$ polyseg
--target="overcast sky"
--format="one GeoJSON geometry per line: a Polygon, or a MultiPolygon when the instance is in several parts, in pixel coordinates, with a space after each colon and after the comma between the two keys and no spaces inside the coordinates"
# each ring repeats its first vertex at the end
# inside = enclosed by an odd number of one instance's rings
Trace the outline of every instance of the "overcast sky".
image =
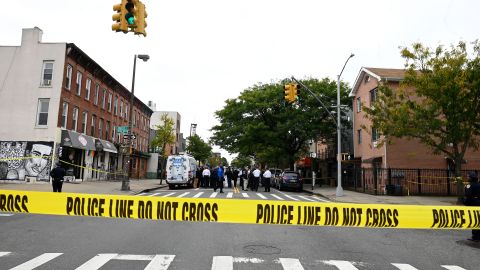
{"type": "Polygon", "coordinates": [[[479,38],[480,15],[480,1],[440,0],[425,1],[417,0],[349,1],[291,0],[176,0],[172,1],[144,0],[148,15],[147,37],[111,32],[113,10],[112,6],[121,0],[17,0],[2,2],[2,26],[0,45],[20,45],[22,28],[40,27],[43,31],[43,42],[73,42],[129,90],[131,85],[134,54],[150,54],[149,62],[137,61],[135,95],[145,103],[151,100],[157,104],[157,110],[179,112],[182,118],[181,131],[188,136],[191,122],[197,124],[197,133],[205,140],[211,135],[209,129],[217,123],[213,113],[222,108],[226,99],[236,97],[245,89],[259,82],[267,83],[293,76],[297,78],[313,77],[320,78],[328,77],[335,80],[350,52],[356,55],[349,62],[341,78],[352,86],[361,67],[403,68],[404,63],[399,54],[399,47],[418,42],[431,46],[456,44],[461,40],[470,42],[479,38]]]}

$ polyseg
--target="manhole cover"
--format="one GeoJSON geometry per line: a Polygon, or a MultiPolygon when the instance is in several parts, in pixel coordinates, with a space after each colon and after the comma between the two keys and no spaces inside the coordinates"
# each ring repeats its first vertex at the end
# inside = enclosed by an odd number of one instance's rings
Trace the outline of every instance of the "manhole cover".
{"type": "Polygon", "coordinates": [[[480,242],[476,242],[468,240],[460,240],[455,242],[457,242],[457,244],[458,244],[471,247],[474,248],[480,249],[480,242]]]}
{"type": "Polygon", "coordinates": [[[269,255],[276,254],[280,254],[281,250],[281,249],[278,248],[273,246],[261,245],[248,245],[243,248],[245,252],[253,254],[260,254],[269,255]]]}

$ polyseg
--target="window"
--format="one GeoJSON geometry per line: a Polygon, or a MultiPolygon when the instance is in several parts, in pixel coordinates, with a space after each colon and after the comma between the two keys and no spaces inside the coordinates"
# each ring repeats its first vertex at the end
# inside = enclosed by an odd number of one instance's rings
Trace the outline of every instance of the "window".
{"type": "Polygon", "coordinates": [[[135,110],[133,112],[133,118],[132,123],[133,121],[133,126],[136,126],[136,114],[137,114],[135,110]]]}
{"type": "Polygon", "coordinates": [[[115,142],[116,142],[115,137],[116,139],[116,127],[117,129],[116,123],[114,123],[112,133],[112,141],[115,142]]]}
{"type": "Polygon", "coordinates": [[[100,88],[99,84],[96,84],[94,96],[94,105],[98,105],[99,91],[99,86],[100,88]]]}
{"type": "Polygon", "coordinates": [[[122,119],[124,115],[123,114],[123,100],[121,100],[120,103],[120,116],[122,119]]]}
{"type": "Polygon", "coordinates": [[[38,101],[37,116],[36,125],[39,126],[47,126],[48,122],[48,117],[49,103],[49,99],[39,99],[38,101]]]}
{"type": "Polygon", "coordinates": [[[129,109],[128,104],[125,104],[125,119],[129,120],[127,119],[130,119],[128,117],[129,109]]]}
{"type": "Polygon", "coordinates": [[[63,102],[62,119],[61,126],[62,128],[66,128],[67,126],[68,107],[68,103],[67,102],[63,102]]]}
{"type": "Polygon", "coordinates": [[[361,129],[358,129],[357,132],[357,140],[358,144],[361,144],[362,142],[362,136],[361,129]]]}
{"type": "Polygon", "coordinates": [[[105,139],[109,140],[110,139],[109,135],[110,135],[109,131],[110,133],[110,122],[108,121],[106,121],[105,135],[105,139]]]}
{"type": "Polygon", "coordinates": [[[82,73],[78,71],[77,70],[76,86],[76,94],[80,96],[81,94],[82,77],[82,73]]]}
{"type": "Polygon", "coordinates": [[[377,98],[377,88],[376,88],[370,91],[370,105],[371,107],[376,100],[377,98]]]}
{"type": "Polygon", "coordinates": [[[106,91],[105,87],[102,91],[102,108],[105,109],[106,107],[105,108],[106,102],[106,91]]]}
{"type": "Polygon", "coordinates": [[[95,135],[96,118],[96,115],[92,115],[91,123],[90,136],[94,137],[95,135]]]}
{"type": "Polygon", "coordinates": [[[118,103],[118,96],[115,96],[114,103],[114,115],[118,116],[118,109],[117,111],[118,103]]]}
{"type": "Polygon", "coordinates": [[[109,93],[108,102],[108,111],[111,112],[112,106],[112,93],[109,93]]]}
{"type": "Polygon", "coordinates": [[[77,129],[78,113],[78,107],[74,107],[73,109],[72,118],[72,130],[76,131],[77,129]]]}
{"type": "Polygon", "coordinates": [[[100,118],[99,120],[98,127],[98,136],[99,138],[103,138],[103,122],[104,120],[100,118]]]}
{"type": "Polygon", "coordinates": [[[364,82],[367,83],[370,81],[370,76],[368,75],[366,75],[364,79],[364,82]]]}
{"type": "Polygon", "coordinates": [[[71,65],[67,65],[66,78],[66,83],[65,85],[66,89],[70,90],[71,88],[72,77],[73,67],[71,65]]]}
{"type": "Polygon", "coordinates": [[[86,92],[85,99],[88,100],[90,99],[91,81],[92,82],[90,78],[88,78],[86,82],[86,92]]]}
{"type": "Polygon", "coordinates": [[[52,79],[53,75],[53,61],[45,61],[43,62],[42,77],[42,81],[41,85],[44,86],[51,86],[52,79]]]}
{"type": "Polygon", "coordinates": [[[361,112],[362,108],[360,107],[362,106],[361,103],[361,98],[359,97],[356,99],[357,113],[360,112],[361,112]]]}
{"type": "Polygon", "coordinates": [[[379,139],[380,135],[377,129],[376,128],[372,128],[372,142],[376,142],[379,139]]]}
{"type": "Polygon", "coordinates": [[[83,114],[82,121],[82,125],[81,132],[84,134],[86,134],[86,128],[88,116],[88,112],[86,111],[84,111],[83,114]]]}

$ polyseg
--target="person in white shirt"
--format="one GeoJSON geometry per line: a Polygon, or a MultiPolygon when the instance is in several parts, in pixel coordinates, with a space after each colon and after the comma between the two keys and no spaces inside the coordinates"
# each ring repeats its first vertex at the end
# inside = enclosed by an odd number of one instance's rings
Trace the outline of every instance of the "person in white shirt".
{"type": "Polygon", "coordinates": [[[265,192],[270,192],[270,182],[272,174],[271,173],[267,167],[266,170],[263,175],[264,180],[264,184],[265,192]]]}
{"type": "Polygon", "coordinates": [[[210,179],[209,181],[210,175],[210,171],[207,166],[203,171],[202,174],[202,187],[208,188],[209,186],[210,179]]]}
{"type": "Polygon", "coordinates": [[[253,172],[254,181],[253,182],[252,190],[257,191],[258,191],[258,189],[260,178],[261,172],[258,168],[257,166],[253,172]]]}

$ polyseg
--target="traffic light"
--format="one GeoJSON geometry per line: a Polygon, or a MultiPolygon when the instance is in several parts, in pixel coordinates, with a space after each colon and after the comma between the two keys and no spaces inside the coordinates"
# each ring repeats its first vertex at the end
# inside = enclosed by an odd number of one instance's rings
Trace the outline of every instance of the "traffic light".
{"type": "Polygon", "coordinates": [[[300,92],[298,85],[298,84],[293,83],[291,84],[292,86],[292,97],[293,101],[299,100],[298,99],[298,95],[300,92]]]}
{"type": "Polygon", "coordinates": [[[127,0],[125,5],[126,11],[125,18],[127,22],[129,27],[135,27],[136,20],[135,16],[137,3],[138,3],[138,0],[127,0]]]}
{"type": "Polygon", "coordinates": [[[135,34],[139,35],[142,34],[145,38],[146,34],[145,28],[148,26],[145,20],[147,16],[146,9],[145,11],[145,6],[142,2],[138,1],[138,2],[135,6],[135,15],[136,27],[134,30],[135,34]]]}
{"type": "Polygon", "coordinates": [[[288,102],[290,103],[294,101],[293,96],[293,89],[292,84],[289,83],[284,86],[284,92],[285,94],[284,99],[288,102]]]}
{"type": "Polygon", "coordinates": [[[126,8],[127,0],[122,0],[122,2],[113,6],[113,10],[117,12],[117,13],[112,16],[112,20],[116,22],[112,26],[112,31],[127,33],[128,31],[128,24],[126,18],[127,10],[126,8]]]}

